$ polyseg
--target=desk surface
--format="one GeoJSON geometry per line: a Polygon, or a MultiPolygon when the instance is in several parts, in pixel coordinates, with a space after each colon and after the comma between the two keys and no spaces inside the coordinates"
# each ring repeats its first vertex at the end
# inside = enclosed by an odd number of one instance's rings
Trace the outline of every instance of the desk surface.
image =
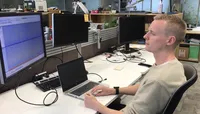
{"type": "MultiPolygon", "coordinates": [[[[20,101],[15,95],[14,90],[11,90],[4,93],[0,95],[0,108],[1,114],[81,114],[79,113],[86,114],[94,114],[97,112],[84,106],[84,101],[68,96],[64,94],[63,93],[61,88],[57,89],[59,96],[58,101],[52,105],[47,107],[43,106],[34,106],[26,104],[20,101]]],[[[138,64],[127,61],[123,63],[111,63],[107,61],[106,62],[105,55],[100,55],[90,59],[89,60],[94,62],[92,63],[85,63],[86,69],[91,73],[97,73],[103,77],[108,79],[102,83],[106,84],[111,87],[116,86],[121,86],[121,87],[130,85],[136,82],[141,76],[141,72],[145,72],[149,69],[148,68],[136,65],[138,64]],[[116,70],[116,66],[121,68],[120,70],[116,70]]],[[[43,92],[38,89],[34,84],[30,83],[24,85],[19,87],[17,90],[18,93],[21,98],[27,101],[35,103],[42,103],[44,96],[49,92],[43,92]]],[[[97,100],[101,102],[102,104],[107,106],[109,104],[118,97],[116,96],[118,95],[110,95],[112,96],[107,96],[97,97],[97,100]]],[[[142,55],[141,57],[145,58],[148,64],[152,64],[154,63],[154,59],[151,53],[150,53],[146,51],[141,51],[142,55]]],[[[91,75],[88,75],[89,80],[98,81],[100,80],[100,78],[94,75],[90,74],[91,75]]],[[[52,101],[55,97],[55,95],[51,94],[47,99],[47,103],[52,101]]]]}

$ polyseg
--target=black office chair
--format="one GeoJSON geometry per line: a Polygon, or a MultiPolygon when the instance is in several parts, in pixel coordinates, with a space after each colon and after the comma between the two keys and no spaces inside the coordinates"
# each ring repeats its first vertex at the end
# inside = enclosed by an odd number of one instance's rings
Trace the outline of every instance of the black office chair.
{"type": "Polygon", "coordinates": [[[192,85],[196,82],[198,75],[197,76],[197,71],[194,67],[190,65],[185,64],[183,65],[184,67],[184,71],[187,81],[188,82],[185,82],[182,86],[178,88],[169,100],[167,104],[164,109],[162,114],[173,114],[173,113],[177,106],[185,91],[192,85]]]}

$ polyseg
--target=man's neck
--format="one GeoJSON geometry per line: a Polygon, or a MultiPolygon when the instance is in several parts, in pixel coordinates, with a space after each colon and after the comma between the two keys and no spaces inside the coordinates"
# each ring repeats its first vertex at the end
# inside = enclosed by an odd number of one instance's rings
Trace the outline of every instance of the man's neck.
{"type": "Polygon", "coordinates": [[[158,65],[162,64],[175,59],[176,58],[174,52],[172,51],[162,51],[160,52],[154,53],[155,61],[156,63],[154,64],[158,65]]]}

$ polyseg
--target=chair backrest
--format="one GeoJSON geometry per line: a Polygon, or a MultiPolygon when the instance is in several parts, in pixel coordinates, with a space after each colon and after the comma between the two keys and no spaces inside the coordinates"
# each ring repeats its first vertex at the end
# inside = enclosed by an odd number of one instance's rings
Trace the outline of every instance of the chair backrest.
{"type": "Polygon", "coordinates": [[[196,82],[198,75],[197,77],[197,73],[196,69],[192,66],[187,64],[183,64],[184,68],[184,72],[187,80],[183,85],[176,90],[169,100],[162,113],[163,114],[173,114],[173,113],[182,97],[185,91],[192,85],[196,82]]]}

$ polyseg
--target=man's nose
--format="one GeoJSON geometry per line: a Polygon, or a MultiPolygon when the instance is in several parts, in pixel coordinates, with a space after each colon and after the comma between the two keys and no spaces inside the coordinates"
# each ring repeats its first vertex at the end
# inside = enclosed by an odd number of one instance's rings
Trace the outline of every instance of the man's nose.
{"type": "Polygon", "coordinates": [[[148,32],[142,37],[147,40],[148,38],[148,32]]]}

